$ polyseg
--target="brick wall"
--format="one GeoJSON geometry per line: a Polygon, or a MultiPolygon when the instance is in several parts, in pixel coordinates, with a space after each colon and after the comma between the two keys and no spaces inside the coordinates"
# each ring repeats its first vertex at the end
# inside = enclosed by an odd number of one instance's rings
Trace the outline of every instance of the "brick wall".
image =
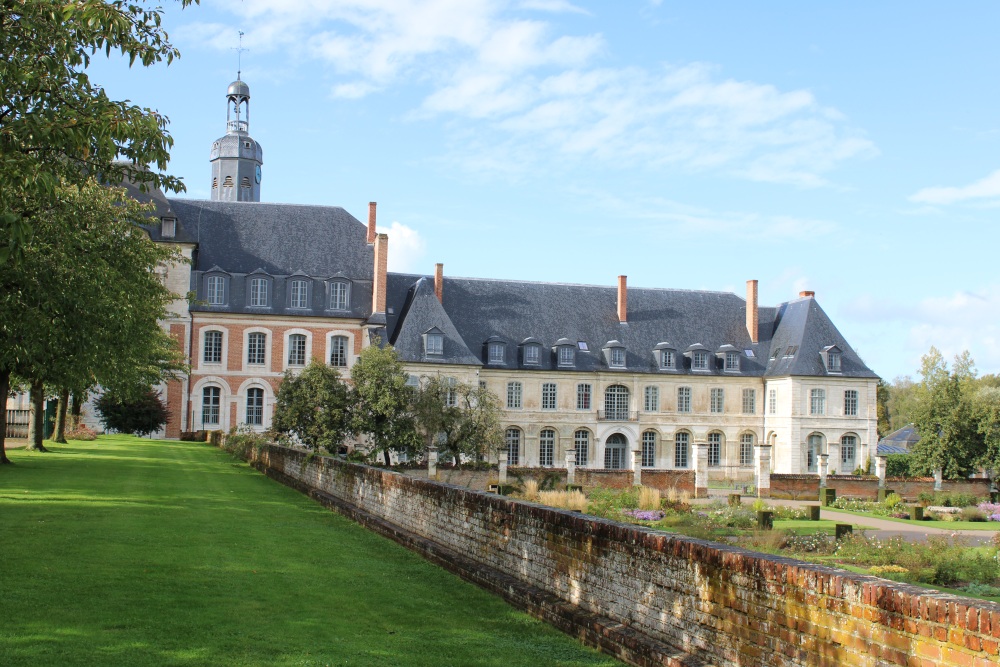
{"type": "MultiPolygon", "coordinates": [[[[770,497],[777,498],[811,500],[819,499],[819,476],[813,475],[771,474],[770,479],[770,497]]],[[[827,478],[827,487],[835,489],[838,497],[846,497],[873,500],[878,498],[878,477],[866,477],[850,475],[834,475],[827,478]]],[[[934,478],[886,478],[886,488],[897,493],[907,501],[914,502],[921,493],[934,493],[934,478]]],[[[965,493],[983,497],[989,497],[990,481],[985,479],[947,480],[942,481],[942,493],[965,493]]]]}
{"type": "Polygon", "coordinates": [[[262,451],[256,465],[269,474],[407,546],[579,638],[636,665],[717,665],[726,667],[881,665],[967,665],[978,667],[997,664],[1000,605],[948,595],[829,568],[636,527],[322,457],[309,460],[302,452],[271,446],[262,451]]]}
{"type": "Polygon", "coordinates": [[[819,496],[819,477],[812,475],[780,474],[771,473],[770,478],[770,498],[808,500],[817,500],[819,496]]]}

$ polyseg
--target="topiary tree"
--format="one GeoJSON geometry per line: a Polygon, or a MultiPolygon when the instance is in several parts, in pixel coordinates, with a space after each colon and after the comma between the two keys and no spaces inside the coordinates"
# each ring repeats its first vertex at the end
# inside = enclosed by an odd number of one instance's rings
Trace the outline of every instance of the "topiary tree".
{"type": "Polygon", "coordinates": [[[140,436],[146,436],[163,428],[169,422],[169,413],[158,392],[148,389],[136,398],[120,398],[111,392],[104,393],[96,402],[96,407],[105,429],[140,436]]]}

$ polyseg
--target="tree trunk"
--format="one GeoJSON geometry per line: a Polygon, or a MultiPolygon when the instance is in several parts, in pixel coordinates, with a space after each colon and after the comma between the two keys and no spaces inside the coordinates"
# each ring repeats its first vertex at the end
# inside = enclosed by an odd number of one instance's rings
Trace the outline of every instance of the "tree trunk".
{"type": "Polygon", "coordinates": [[[62,444],[66,444],[66,440],[65,436],[67,419],[67,413],[69,398],[69,389],[62,389],[60,392],[56,414],[56,419],[53,440],[58,443],[62,444]]]}
{"type": "Polygon", "coordinates": [[[35,451],[43,452],[47,451],[43,444],[44,434],[44,384],[40,381],[34,381],[31,386],[30,396],[31,406],[27,449],[35,451]]]}
{"type": "Polygon", "coordinates": [[[86,395],[85,391],[81,397],[81,392],[74,391],[72,394],[72,398],[70,404],[70,414],[67,423],[67,428],[70,430],[74,430],[79,426],[82,413],[82,408],[86,395]]]}
{"type": "Polygon", "coordinates": [[[11,462],[6,455],[5,449],[6,429],[7,407],[7,400],[9,392],[10,371],[3,368],[0,372],[0,464],[10,464],[11,462]]]}
{"type": "Polygon", "coordinates": [[[391,465],[390,454],[388,449],[384,449],[383,452],[385,464],[386,466],[390,466],[391,465]]]}

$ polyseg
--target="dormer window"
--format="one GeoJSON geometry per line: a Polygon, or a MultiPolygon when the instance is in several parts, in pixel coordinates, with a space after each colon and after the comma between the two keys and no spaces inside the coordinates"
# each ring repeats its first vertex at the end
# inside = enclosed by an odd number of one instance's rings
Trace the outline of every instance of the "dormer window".
{"type": "Polygon", "coordinates": [[[505,364],[505,355],[506,347],[505,343],[498,341],[488,342],[488,364],[505,364]]]}
{"type": "Polygon", "coordinates": [[[695,370],[707,371],[709,368],[708,362],[709,356],[707,351],[703,350],[697,350],[692,353],[691,359],[692,361],[692,369],[695,370]]]}
{"type": "Polygon", "coordinates": [[[838,374],[842,372],[842,353],[838,346],[833,345],[822,348],[821,355],[824,361],[824,365],[828,373],[833,373],[838,374]]]}
{"type": "Polygon", "coordinates": [[[267,307],[269,304],[269,279],[261,277],[255,277],[250,279],[249,286],[249,300],[248,305],[252,307],[267,307]]]}
{"type": "Polygon", "coordinates": [[[424,353],[428,356],[443,356],[444,333],[435,327],[423,334],[424,342],[424,353]]]}
{"type": "Polygon", "coordinates": [[[607,365],[612,368],[625,368],[626,364],[626,351],[624,346],[616,340],[608,342],[603,348],[607,365]]]}
{"type": "Polygon", "coordinates": [[[537,344],[529,344],[524,346],[523,351],[523,363],[526,365],[539,365],[541,356],[541,346],[537,344]]]}
{"type": "Polygon", "coordinates": [[[206,279],[206,300],[209,305],[214,305],[218,306],[225,305],[226,301],[226,279],[222,276],[208,276],[206,279]]]}
{"type": "Polygon", "coordinates": [[[577,347],[577,343],[567,338],[560,338],[555,345],[558,366],[565,368],[575,366],[575,356],[577,347]]]}
{"type": "Polygon", "coordinates": [[[163,217],[161,220],[161,238],[174,238],[176,235],[176,218],[170,217],[163,217]]]}
{"type": "Polygon", "coordinates": [[[677,367],[676,351],[670,343],[666,342],[658,343],[654,348],[654,353],[660,370],[674,371],[677,367]]]}
{"type": "Polygon", "coordinates": [[[330,282],[329,287],[330,292],[329,307],[332,310],[338,310],[343,311],[348,310],[350,293],[349,282],[345,280],[335,280],[330,282]]]}
{"type": "Polygon", "coordinates": [[[308,281],[299,279],[290,281],[290,290],[289,307],[299,309],[303,309],[308,307],[308,281]]]}
{"type": "Polygon", "coordinates": [[[725,353],[724,364],[724,370],[727,372],[738,372],[740,369],[740,363],[739,354],[734,351],[729,351],[725,353]]]}

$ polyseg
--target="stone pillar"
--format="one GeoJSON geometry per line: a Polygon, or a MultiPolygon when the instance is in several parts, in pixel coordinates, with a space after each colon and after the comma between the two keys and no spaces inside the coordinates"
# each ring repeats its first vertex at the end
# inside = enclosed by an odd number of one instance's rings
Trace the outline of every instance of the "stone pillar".
{"type": "Polygon", "coordinates": [[[820,488],[824,488],[827,486],[827,482],[829,459],[829,454],[818,454],[818,465],[820,481],[820,488]]]}
{"type": "Polygon", "coordinates": [[[498,477],[498,485],[507,485],[508,452],[506,445],[500,450],[498,455],[499,457],[498,466],[499,470],[498,477]]]}
{"type": "Polygon", "coordinates": [[[633,479],[633,486],[641,486],[642,482],[641,469],[641,450],[637,443],[632,449],[633,479]]]}
{"type": "Polygon", "coordinates": [[[575,460],[576,454],[575,449],[566,449],[565,456],[565,460],[567,475],[566,484],[571,485],[575,484],[575,460]]]}
{"type": "Polygon", "coordinates": [[[695,467],[696,476],[695,483],[695,498],[703,498],[708,496],[708,443],[699,443],[695,445],[696,450],[695,467]]]}
{"type": "Polygon", "coordinates": [[[771,456],[771,445],[762,445],[758,444],[755,448],[755,467],[757,495],[763,498],[770,497],[770,478],[771,456]]]}
{"type": "Polygon", "coordinates": [[[942,491],[943,469],[939,468],[934,470],[934,491],[942,491]]]}
{"type": "Polygon", "coordinates": [[[437,479],[437,464],[438,456],[437,447],[433,445],[428,447],[427,459],[428,467],[428,479],[437,479]]]}
{"type": "Polygon", "coordinates": [[[887,457],[883,455],[879,455],[875,457],[875,462],[876,474],[878,478],[878,489],[884,489],[886,484],[887,457]]]}

